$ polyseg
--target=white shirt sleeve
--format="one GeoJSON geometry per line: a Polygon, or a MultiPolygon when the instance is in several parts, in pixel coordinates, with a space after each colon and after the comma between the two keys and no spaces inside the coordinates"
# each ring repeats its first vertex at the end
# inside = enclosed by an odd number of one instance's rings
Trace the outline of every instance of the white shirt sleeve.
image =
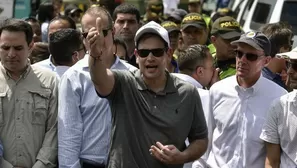
{"type": "Polygon", "coordinates": [[[283,109],[281,105],[280,99],[276,99],[272,104],[267,114],[266,120],[263,127],[262,132],[260,136],[261,139],[267,142],[275,144],[280,144],[280,139],[278,131],[279,119],[279,113],[280,115],[283,111],[283,109]]]}

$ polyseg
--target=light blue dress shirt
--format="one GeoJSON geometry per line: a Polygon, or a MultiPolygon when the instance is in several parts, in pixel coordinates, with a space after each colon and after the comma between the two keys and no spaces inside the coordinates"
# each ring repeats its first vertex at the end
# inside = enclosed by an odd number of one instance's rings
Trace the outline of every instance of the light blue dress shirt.
{"type": "MultiPolygon", "coordinates": [[[[107,161],[110,140],[111,122],[111,114],[109,104],[107,99],[99,98],[96,93],[95,88],[90,77],[88,65],[88,54],[85,57],[65,72],[60,81],[59,100],[58,129],[58,142],[59,152],[58,150],[59,164],[59,168],[80,168],[80,159],[87,160],[96,163],[106,163],[107,161]]],[[[116,60],[110,69],[136,70],[136,68],[129,64],[122,61],[117,56],[116,60]]]]}
{"type": "Polygon", "coordinates": [[[40,66],[50,70],[54,72],[55,72],[56,67],[55,66],[52,62],[51,59],[52,56],[50,55],[48,59],[35,63],[34,65],[40,66]]]}

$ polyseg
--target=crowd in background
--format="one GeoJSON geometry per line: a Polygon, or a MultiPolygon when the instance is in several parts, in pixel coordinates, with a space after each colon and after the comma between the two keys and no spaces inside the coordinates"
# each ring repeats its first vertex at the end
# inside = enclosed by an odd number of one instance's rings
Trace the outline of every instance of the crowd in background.
{"type": "Polygon", "coordinates": [[[5,19],[0,22],[0,148],[0,168],[35,168],[50,167],[73,168],[157,168],[162,167],[183,168],[222,168],[226,167],[251,168],[297,167],[297,48],[292,49],[294,35],[289,24],[282,22],[265,24],[259,30],[244,32],[236,17],[236,13],[227,7],[228,1],[218,1],[216,11],[209,13],[202,10],[203,0],[188,0],[188,10],[178,8],[178,1],[171,1],[148,0],[144,16],[133,4],[123,3],[114,8],[108,1],[90,1],[89,8],[85,11],[74,4],[68,4],[61,13],[62,1],[43,1],[35,15],[22,19],[5,19]]]}

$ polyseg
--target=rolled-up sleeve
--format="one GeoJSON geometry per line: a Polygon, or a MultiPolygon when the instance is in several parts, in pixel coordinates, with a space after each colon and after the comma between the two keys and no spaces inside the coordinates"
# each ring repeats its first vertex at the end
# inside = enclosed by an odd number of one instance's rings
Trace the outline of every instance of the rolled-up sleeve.
{"type": "Polygon", "coordinates": [[[59,102],[58,125],[58,142],[59,152],[58,150],[59,166],[61,168],[80,168],[80,159],[79,161],[80,154],[81,144],[82,146],[83,125],[82,116],[80,110],[80,96],[77,89],[79,84],[77,79],[75,77],[75,73],[70,74],[64,74],[60,82],[59,91],[59,102]]]}

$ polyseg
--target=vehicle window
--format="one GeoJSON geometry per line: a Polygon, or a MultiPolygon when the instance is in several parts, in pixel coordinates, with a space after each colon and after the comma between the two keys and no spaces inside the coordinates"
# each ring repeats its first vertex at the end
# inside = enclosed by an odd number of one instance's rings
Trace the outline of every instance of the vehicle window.
{"type": "Polygon", "coordinates": [[[246,6],[244,6],[244,11],[241,18],[240,19],[240,23],[239,21],[240,25],[244,25],[244,24],[249,13],[251,8],[254,1],[255,0],[249,0],[246,6]]]}
{"type": "Polygon", "coordinates": [[[297,2],[295,1],[285,1],[283,5],[283,7],[280,19],[281,21],[286,22],[292,26],[293,33],[296,35],[297,33],[297,11],[296,13],[297,6],[297,2]]]}
{"type": "Polygon", "coordinates": [[[254,30],[258,30],[260,27],[269,22],[271,16],[276,2],[276,0],[272,0],[268,2],[270,3],[257,2],[256,8],[252,17],[252,19],[251,23],[250,28],[254,30]]]}

